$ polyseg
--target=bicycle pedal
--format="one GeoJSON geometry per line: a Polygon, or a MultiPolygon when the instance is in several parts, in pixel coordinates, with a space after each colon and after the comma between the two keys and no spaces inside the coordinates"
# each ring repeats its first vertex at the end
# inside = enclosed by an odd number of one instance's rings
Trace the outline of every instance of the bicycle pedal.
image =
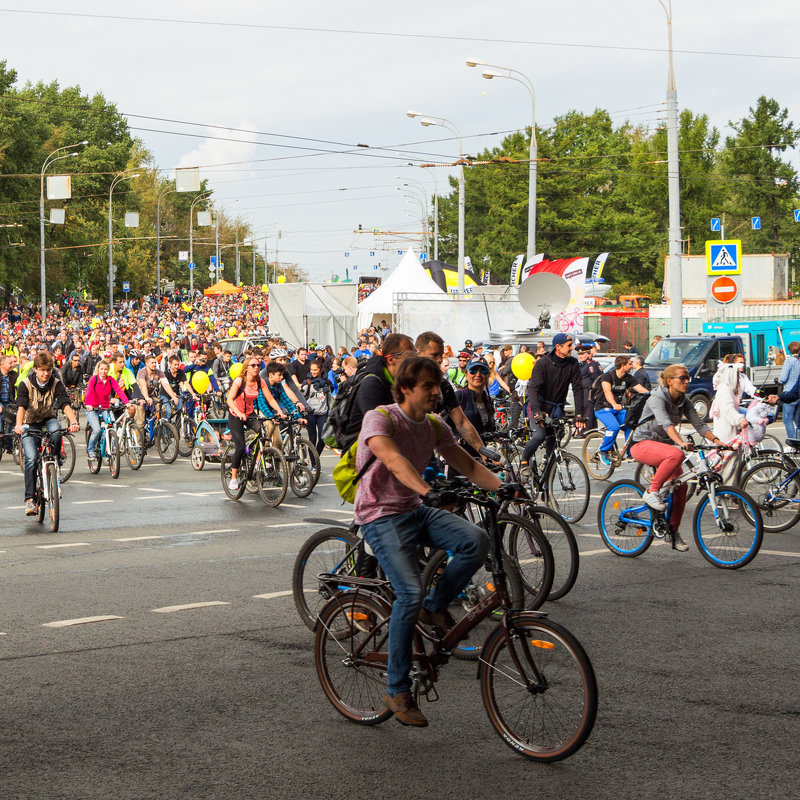
{"type": "Polygon", "coordinates": [[[439,696],[435,686],[431,685],[426,686],[428,687],[421,688],[421,692],[425,695],[426,702],[431,703],[435,702],[439,700],[439,696]]]}

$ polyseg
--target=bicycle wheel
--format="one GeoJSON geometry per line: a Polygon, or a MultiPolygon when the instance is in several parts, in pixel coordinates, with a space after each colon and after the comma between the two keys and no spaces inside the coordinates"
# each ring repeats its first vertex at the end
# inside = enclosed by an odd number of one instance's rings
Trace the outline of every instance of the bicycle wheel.
{"type": "Polygon", "coordinates": [[[742,491],[729,486],[719,486],[714,490],[716,510],[708,493],[702,497],[696,509],[693,522],[694,538],[702,556],[713,565],[725,569],[737,569],[751,562],[758,552],[763,538],[763,526],[760,512],[754,500],[742,491]]]}
{"type": "Polygon", "coordinates": [[[776,436],[769,434],[765,434],[764,438],[754,446],[760,452],[776,453],[783,454],[783,444],[776,436]]]}
{"type": "Polygon", "coordinates": [[[180,434],[178,444],[178,452],[181,457],[186,457],[190,455],[194,445],[196,424],[192,418],[182,414],[179,430],[180,434]]]}
{"type": "Polygon", "coordinates": [[[555,570],[552,549],[540,527],[534,520],[519,515],[501,514],[496,519],[508,554],[519,572],[523,587],[527,595],[525,606],[528,610],[534,610],[540,607],[547,598],[552,588],[555,570]]]}
{"type": "Polygon", "coordinates": [[[162,461],[166,464],[171,464],[176,460],[178,453],[179,436],[175,426],[171,423],[163,419],[158,421],[158,426],[156,432],[156,438],[157,450],[162,461]]]}
{"type": "Polygon", "coordinates": [[[119,440],[114,430],[108,430],[107,453],[108,463],[111,476],[114,479],[118,479],[120,474],[121,463],[121,457],[119,440]]]}
{"type": "Polygon", "coordinates": [[[289,481],[287,464],[280,451],[271,447],[263,447],[254,468],[254,477],[260,498],[267,506],[276,507],[282,502],[285,497],[289,481]]]}
{"type": "Polygon", "coordinates": [[[800,477],[794,468],[790,470],[783,461],[765,461],[756,464],[744,474],[739,484],[741,491],[753,498],[761,514],[764,532],[782,532],[794,526],[800,519],[800,477]]]}
{"type": "Polygon", "coordinates": [[[611,477],[615,469],[615,464],[612,462],[608,464],[602,462],[599,452],[599,448],[606,435],[596,430],[586,434],[583,444],[582,455],[583,462],[589,474],[594,478],[601,480],[606,480],[611,477]]]}
{"type": "Polygon", "coordinates": [[[43,471],[45,466],[40,462],[37,468],[37,487],[35,500],[36,506],[36,518],[38,523],[42,524],[45,516],[47,503],[45,497],[44,476],[43,471]]]}
{"type": "Polygon", "coordinates": [[[311,471],[313,480],[312,489],[317,483],[320,477],[321,471],[321,461],[318,453],[316,447],[309,442],[298,438],[296,441],[296,451],[299,458],[299,463],[305,466],[311,471]]]}
{"type": "Polygon", "coordinates": [[[76,449],[73,436],[68,433],[62,436],[62,441],[63,463],[61,466],[61,484],[66,483],[72,475],[74,471],[76,460],[76,449]]]}
{"type": "Polygon", "coordinates": [[[58,531],[60,520],[60,502],[59,491],[58,470],[57,465],[53,462],[47,462],[45,465],[45,473],[44,480],[46,481],[48,498],[47,502],[48,508],[50,529],[53,533],[58,531]]]}
{"type": "Polygon", "coordinates": [[[310,469],[303,464],[295,462],[291,470],[290,477],[290,485],[293,493],[300,498],[304,498],[308,496],[313,489],[315,484],[313,474],[310,469]]]}
{"type": "Polygon", "coordinates": [[[588,739],[596,717],[598,697],[597,683],[590,660],[579,642],[568,630],[554,622],[531,614],[513,614],[509,622],[510,632],[498,625],[485,644],[480,667],[481,694],[491,724],[506,744],[525,757],[544,762],[560,761],[575,753],[588,739]]]}
{"type": "Polygon", "coordinates": [[[356,535],[345,529],[332,527],[318,531],[306,540],[296,557],[292,573],[292,593],[295,607],[303,623],[313,632],[320,609],[331,597],[330,590],[317,579],[320,574],[337,573],[348,576],[356,575],[356,546],[359,540],[356,535]]]}
{"type": "Polygon", "coordinates": [[[91,431],[87,430],[86,434],[87,450],[87,463],[90,473],[98,475],[102,467],[102,460],[101,455],[103,447],[103,432],[95,445],[95,458],[92,459],[88,458],[88,442],[91,431]]]}
{"type": "Polygon", "coordinates": [[[15,436],[13,440],[12,447],[12,458],[16,466],[20,466],[22,460],[21,455],[21,445],[19,436],[15,436]]]}
{"type": "Polygon", "coordinates": [[[239,468],[239,488],[235,490],[230,489],[231,473],[231,465],[234,446],[230,443],[225,449],[222,455],[220,469],[222,488],[229,499],[234,500],[239,500],[244,492],[246,483],[246,476],[249,470],[249,455],[245,452],[242,457],[242,461],[239,468]]]}
{"type": "MultiPolygon", "coordinates": [[[[644,487],[649,487],[654,477],[656,470],[653,466],[637,462],[637,466],[634,475],[634,481],[640,484],[644,487]]],[[[696,478],[693,478],[686,483],[687,489],[687,501],[693,497],[697,490],[698,486],[696,478]]]]}
{"type": "MultiPolygon", "coordinates": [[[[449,605],[448,610],[457,622],[467,615],[483,600],[490,594],[495,591],[489,556],[486,562],[473,576],[468,584],[449,605]]],[[[502,617],[502,609],[498,609],[493,613],[483,619],[469,631],[468,635],[452,650],[455,656],[462,659],[475,660],[479,658],[483,643],[492,628],[502,617]]],[[[512,608],[522,608],[525,600],[525,594],[518,568],[512,558],[503,553],[503,561],[512,608]]],[[[448,552],[439,550],[432,554],[422,574],[423,592],[426,594],[435,586],[439,576],[443,573],[449,559],[448,552]]]]}
{"type": "MultiPolygon", "coordinates": [[[[365,725],[374,725],[389,719],[393,714],[382,701],[386,693],[385,677],[387,660],[388,628],[391,607],[379,597],[362,591],[339,594],[329,601],[322,609],[316,631],[314,650],[316,671],[325,695],[337,711],[351,721],[365,725]]],[[[414,634],[414,652],[422,652],[419,633],[414,634]]]]}
{"type": "Polygon", "coordinates": [[[635,481],[622,480],[610,485],[600,500],[598,508],[598,525],[603,542],[615,554],[626,557],[636,557],[645,552],[654,539],[653,518],[653,511],[642,502],[643,487],[635,481]]]}
{"type": "Polygon", "coordinates": [[[576,523],[583,517],[588,507],[590,496],[590,482],[588,473],[581,459],[570,453],[562,452],[559,461],[553,462],[545,479],[547,505],[562,516],[568,523],[576,523]]]}
{"type": "Polygon", "coordinates": [[[190,456],[191,464],[194,470],[198,471],[202,470],[206,462],[205,453],[202,446],[198,445],[193,447],[190,456]]]}
{"type": "MultiPolygon", "coordinates": [[[[510,509],[524,518],[532,525],[543,533],[551,547],[554,564],[554,572],[553,583],[546,600],[556,600],[565,596],[573,587],[579,573],[579,551],[575,536],[570,526],[560,515],[548,508],[528,502],[529,503],[512,503],[510,509]]],[[[528,588],[526,566],[534,551],[536,541],[527,538],[523,529],[519,530],[514,542],[510,541],[508,545],[509,554],[515,559],[520,567],[523,583],[528,588]]]]}
{"type": "Polygon", "coordinates": [[[127,461],[132,470],[138,470],[142,465],[145,453],[145,448],[143,442],[143,434],[141,429],[133,423],[129,423],[125,429],[124,438],[124,444],[127,461]]]}

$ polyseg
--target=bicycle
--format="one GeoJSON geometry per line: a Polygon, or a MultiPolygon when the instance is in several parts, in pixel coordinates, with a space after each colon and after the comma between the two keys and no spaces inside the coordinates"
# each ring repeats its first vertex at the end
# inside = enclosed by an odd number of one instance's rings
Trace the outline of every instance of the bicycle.
{"type": "Polygon", "coordinates": [[[239,486],[235,491],[230,486],[234,445],[229,443],[222,454],[220,472],[223,491],[232,500],[239,500],[247,488],[258,493],[261,499],[267,506],[277,507],[285,497],[288,485],[288,467],[282,453],[273,447],[265,446],[261,433],[250,432],[245,441],[245,448],[238,472],[239,486]]]}
{"type": "Polygon", "coordinates": [[[321,461],[316,448],[311,442],[302,437],[302,428],[299,422],[300,415],[295,413],[281,425],[281,430],[284,456],[291,469],[290,476],[290,482],[293,493],[297,496],[303,498],[309,495],[318,482],[321,472],[321,461]]]}
{"type": "MultiPolygon", "coordinates": [[[[39,524],[43,522],[46,510],[49,516],[50,530],[54,533],[58,531],[60,522],[61,477],[59,473],[58,456],[55,451],[52,437],[56,432],[52,433],[46,430],[31,429],[28,425],[23,425],[24,435],[30,436],[39,440],[37,448],[36,481],[35,492],[33,500],[36,508],[36,519],[39,524]]],[[[58,432],[64,435],[68,433],[68,428],[60,428],[58,432]]]]}
{"type": "Polygon", "coordinates": [[[684,464],[690,468],[676,479],[669,489],[666,511],[655,511],[640,500],[646,489],[639,483],[630,479],[618,481],[611,485],[602,496],[598,509],[598,525],[604,543],[614,554],[625,557],[636,557],[646,552],[655,537],[671,542],[674,550],[675,542],[669,520],[675,488],[694,479],[703,494],[695,510],[692,526],[694,539],[700,553],[708,562],[719,568],[738,569],[751,562],[757,554],[763,540],[763,526],[760,513],[754,499],[734,487],[723,485],[721,476],[710,469],[704,453],[712,449],[721,450],[720,446],[694,445],[698,455],[698,463],[693,465],[688,455],[684,464]]]}
{"type": "Polygon", "coordinates": [[[222,431],[227,428],[227,418],[208,419],[205,401],[201,400],[194,408],[194,422],[195,428],[193,445],[190,455],[191,464],[194,470],[200,471],[204,468],[206,461],[218,462],[222,455],[222,443],[230,441],[230,434],[222,431]]]}
{"type": "Polygon", "coordinates": [[[130,468],[135,471],[141,467],[145,456],[144,435],[141,428],[140,429],[125,410],[114,423],[114,428],[119,444],[120,453],[124,454],[130,468]]]}
{"type": "MultiPolygon", "coordinates": [[[[72,475],[74,471],[76,460],[76,450],[73,435],[68,432],[68,428],[63,428],[67,432],[62,435],[60,477],[61,483],[66,483],[72,475]]],[[[19,466],[20,471],[24,473],[24,456],[22,450],[21,439],[17,434],[13,433],[12,446],[12,457],[15,465],[19,466]]]]}
{"type": "Polygon", "coordinates": [[[182,457],[186,457],[190,456],[195,443],[197,424],[195,413],[199,404],[195,401],[192,415],[187,412],[187,404],[193,401],[192,394],[183,391],[182,396],[183,403],[180,408],[174,411],[171,421],[178,433],[178,454],[182,457]]]}
{"type": "MultiPolygon", "coordinates": [[[[507,745],[527,758],[544,762],[560,761],[576,752],[589,738],[597,713],[597,684],[591,663],[581,644],[566,628],[546,618],[541,612],[521,611],[513,606],[508,590],[501,531],[496,523],[501,501],[513,495],[514,487],[502,487],[496,499],[484,494],[474,494],[472,489],[460,490],[471,503],[483,505],[489,522],[492,590],[443,636],[415,626],[412,654],[412,694],[418,699],[422,693],[430,702],[439,698],[435,686],[441,667],[447,662],[454,648],[475,626],[497,611],[500,619],[483,642],[478,670],[482,699],[492,726],[507,745]]],[[[315,666],[324,694],[339,713],[357,724],[370,725],[382,723],[393,715],[384,703],[388,632],[392,609],[384,594],[387,582],[374,579],[319,575],[334,595],[321,610],[315,636],[315,666]],[[337,591],[346,582],[348,591],[337,591]]]]}
{"type": "Polygon", "coordinates": [[[87,459],[89,471],[93,474],[98,474],[104,462],[108,464],[111,476],[114,480],[119,477],[121,465],[121,446],[116,432],[114,428],[115,419],[110,409],[99,409],[101,425],[100,437],[96,445],[97,449],[95,458],[88,458],[88,447],[92,432],[91,427],[86,428],[85,433],[87,452],[87,459]]]}
{"type": "MultiPolygon", "coordinates": [[[[783,532],[794,526],[800,519],[800,468],[793,454],[782,454],[780,459],[766,460],[756,464],[742,476],[741,483],[742,491],[749,491],[755,500],[763,521],[765,532],[783,532]]],[[[796,453],[800,448],[800,440],[791,438],[786,440],[788,446],[793,447],[796,453]]]]}
{"type": "Polygon", "coordinates": [[[178,433],[174,425],[163,416],[163,400],[155,399],[152,406],[152,414],[145,420],[144,431],[145,451],[155,445],[160,458],[166,465],[174,462],[178,455],[178,433]]]}
{"type": "MultiPolygon", "coordinates": [[[[605,437],[605,431],[594,430],[587,433],[584,438],[582,450],[582,460],[591,476],[599,480],[608,480],[617,468],[627,461],[635,461],[630,454],[630,449],[633,443],[632,439],[633,427],[627,431],[622,448],[619,448],[616,436],[611,450],[604,452],[607,463],[602,459],[600,448],[605,437]]],[[[622,402],[623,408],[629,411],[632,407],[644,402],[643,395],[637,393],[632,402],[622,402]]]]}

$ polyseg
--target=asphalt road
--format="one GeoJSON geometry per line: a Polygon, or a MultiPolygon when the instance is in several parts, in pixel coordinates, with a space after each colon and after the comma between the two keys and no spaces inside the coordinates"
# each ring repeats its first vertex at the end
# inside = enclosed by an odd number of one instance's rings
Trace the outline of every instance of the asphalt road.
{"type": "MultiPolygon", "coordinates": [[[[89,475],[81,448],[74,477],[64,486],[61,532],[53,535],[22,515],[22,476],[9,458],[0,461],[0,671],[4,697],[0,710],[0,785],[3,798],[461,798],[477,796],[571,798],[768,798],[796,796],[796,743],[800,737],[799,531],[767,536],[753,564],[734,573],[715,569],[701,558],[693,544],[685,555],[655,545],[638,559],[618,559],[605,550],[597,532],[596,505],[604,484],[594,484],[591,508],[575,529],[583,556],[578,584],[566,598],[543,608],[577,635],[593,660],[600,687],[600,706],[594,733],[579,753],[560,765],[537,765],[516,755],[494,734],[482,706],[473,663],[451,661],[442,674],[439,703],[422,705],[432,724],[425,730],[404,729],[393,720],[375,728],[360,728],[341,718],[323,696],[314,671],[311,635],[297,618],[289,595],[292,563],[304,539],[320,526],[302,522],[310,514],[349,519],[328,478],[334,457],[325,457],[322,483],[306,501],[288,496],[280,509],[266,509],[254,495],[235,503],[223,498],[215,465],[195,474],[185,459],[166,467],[150,454],[138,473],[124,466],[119,480],[89,475]]],[[[686,541],[694,503],[690,503],[683,528],[686,541]]]]}

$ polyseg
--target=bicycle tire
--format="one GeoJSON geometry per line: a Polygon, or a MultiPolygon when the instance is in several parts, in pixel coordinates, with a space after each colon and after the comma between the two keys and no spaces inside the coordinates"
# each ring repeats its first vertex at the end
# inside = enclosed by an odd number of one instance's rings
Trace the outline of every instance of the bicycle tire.
{"type": "Polygon", "coordinates": [[[257,488],[258,495],[264,504],[270,507],[277,507],[285,498],[289,482],[288,466],[280,450],[270,447],[262,447],[261,454],[254,466],[253,475],[257,488]]]}
{"type": "Polygon", "coordinates": [[[525,606],[526,610],[534,610],[540,607],[548,597],[552,587],[555,573],[554,558],[551,547],[541,528],[528,518],[510,513],[504,513],[497,516],[497,521],[507,554],[513,562],[521,580],[524,592],[527,596],[525,606]],[[518,538],[524,533],[526,542],[524,550],[518,538]],[[523,558],[518,557],[524,553],[523,558]],[[514,550],[515,544],[518,549],[514,550]]]}
{"type": "Polygon", "coordinates": [[[243,455],[238,474],[240,476],[239,487],[237,490],[230,490],[231,470],[231,466],[234,444],[229,444],[225,449],[221,457],[220,470],[221,481],[223,490],[229,499],[234,500],[239,500],[245,491],[246,482],[245,477],[248,473],[249,467],[249,457],[246,451],[243,455]]]}
{"type": "Polygon", "coordinates": [[[178,455],[178,433],[174,425],[164,419],[158,421],[158,425],[155,436],[158,454],[164,464],[170,464],[174,462],[178,455]]]}
{"type": "Polygon", "coordinates": [[[143,462],[145,454],[145,449],[143,441],[144,435],[141,429],[133,423],[129,422],[125,430],[125,451],[128,464],[132,470],[137,471],[141,466],[143,462]]]}
{"type": "Polygon", "coordinates": [[[592,431],[587,433],[583,442],[582,455],[583,462],[589,474],[594,478],[600,480],[606,480],[610,478],[615,470],[616,466],[614,461],[607,465],[600,460],[599,453],[599,448],[606,435],[599,431],[592,431]]]}
{"type": "Polygon", "coordinates": [[[202,471],[206,462],[205,453],[202,446],[198,445],[193,447],[190,456],[190,460],[192,467],[195,471],[202,471]]]}
{"type": "Polygon", "coordinates": [[[561,515],[568,523],[577,523],[585,515],[590,499],[590,479],[583,461],[573,454],[564,452],[561,461],[553,461],[544,479],[544,483],[546,490],[546,505],[561,515]]]}
{"type": "MultiPolygon", "coordinates": [[[[578,545],[574,534],[570,526],[559,514],[544,506],[528,502],[511,503],[510,509],[527,520],[537,525],[547,539],[552,551],[554,566],[554,574],[552,586],[546,600],[553,601],[563,598],[573,587],[579,574],[580,560],[578,545]]],[[[520,542],[518,537],[516,543],[509,542],[508,551],[518,562],[522,576],[523,584],[527,587],[524,565],[519,563],[528,556],[519,557],[520,547],[527,551],[531,546],[526,542],[520,542]]]]}
{"type": "Polygon", "coordinates": [[[763,525],[760,512],[754,500],[747,494],[733,487],[721,485],[716,487],[714,492],[720,517],[727,516],[727,520],[717,520],[713,511],[710,507],[711,499],[709,493],[702,497],[695,510],[693,525],[695,542],[702,556],[710,563],[719,568],[726,569],[738,569],[750,563],[758,553],[763,540],[763,525]],[[724,530],[719,526],[726,524],[730,529],[724,530]]]}
{"type": "Polygon", "coordinates": [[[119,440],[115,430],[109,430],[108,435],[108,450],[107,454],[110,473],[113,479],[118,479],[120,474],[121,466],[121,457],[119,440]]]}
{"type": "Polygon", "coordinates": [[[45,474],[44,478],[47,483],[48,495],[47,503],[49,508],[48,512],[51,532],[58,532],[60,521],[60,502],[59,491],[58,468],[55,462],[48,462],[45,466],[45,474]]]}
{"type": "MultiPolygon", "coordinates": [[[[369,657],[386,649],[391,608],[383,599],[367,592],[359,591],[340,594],[328,601],[321,611],[316,631],[314,648],[315,668],[325,695],[337,711],[351,721],[363,725],[375,725],[390,719],[393,713],[384,705],[386,660],[369,657]]],[[[423,652],[420,634],[415,631],[413,645],[415,652],[423,652]]]]}
{"type": "MultiPolygon", "coordinates": [[[[467,585],[451,603],[448,610],[457,622],[472,611],[474,607],[494,590],[488,556],[486,563],[476,571],[467,585]]],[[[453,654],[459,659],[468,660],[477,660],[480,656],[483,644],[493,626],[502,617],[503,609],[499,607],[494,613],[479,621],[453,650],[453,654]]],[[[511,607],[521,609],[525,601],[525,592],[518,568],[511,557],[503,553],[503,563],[506,575],[511,607]]],[[[438,575],[442,573],[449,557],[446,551],[439,550],[432,553],[422,574],[423,595],[427,595],[434,586],[438,575]]]]}
{"type": "MultiPolygon", "coordinates": [[[[645,487],[649,487],[655,474],[656,468],[638,461],[634,474],[634,481],[645,487]]],[[[685,484],[687,487],[687,502],[697,493],[698,485],[696,478],[690,480],[685,484]]]]}
{"type": "Polygon", "coordinates": [[[764,531],[774,533],[786,531],[800,521],[800,476],[791,477],[797,468],[789,468],[785,462],[776,460],[759,462],[744,474],[739,484],[740,490],[753,498],[760,512],[764,531]],[[792,501],[796,497],[798,501],[792,501]]]}
{"type": "Polygon", "coordinates": [[[308,467],[301,463],[295,462],[292,466],[289,478],[290,486],[294,494],[299,498],[306,498],[313,490],[315,483],[312,472],[308,467]]]}
{"type": "Polygon", "coordinates": [[[306,440],[300,440],[299,436],[296,445],[296,451],[299,458],[299,463],[305,466],[312,472],[313,480],[312,490],[315,487],[319,480],[321,473],[321,460],[316,447],[306,440]]]}
{"type": "Polygon", "coordinates": [[[46,503],[44,491],[44,464],[40,463],[37,467],[37,481],[36,504],[36,519],[39,524],[42,524],[45,516],[47,503],[46,503]]]}
{"type": "Polygon", "coordinates": [[[618,481],[610,485],[601,498],[598,508],[598,525],[603,542],[614,554],[624,557],[636,557],[644,553],[650,546],[654,538],[653,511],[640,501],[645,490],[640,483],[627,479],[618,481]],[[633,522],[618,523],[620,510],[643,506],[632,518],[641,521],[642,525],[637,525],[633,522]]]}
{"type": "Polygon", "coordinates": [[[194,446],[196,425],[193,419],[183,414],[179,429],[178,454],[182,457],[189,457],[194,446]]]}
{"type": "Polygon", "coordinates": [[[12,447],[12,458],[16,466],[20,466],[23,460],[21,456],[21,442],[19,436],[15,436],[13,440],[12,447]]]}
{"type": "Polygon", "coordinates": [[[91,474],[98,474],[102,468],[102,457],[101,457],[103,441],[102,437],[102,433],[95,446],[95,458],[91,460],[88,456],[88,443],[91,431],[87,429],[86,433],[87,451],[87,462],[88,468],[91,474]]]}
{"type": "Polygon", "coordinates": [[[590,659],[577,639],[564,626],[532,614],[519,613],[510,615],[508,632],[501,626],[497,626],[486,642],[480,665],[481,694],[490,722],[503,741],[516,752],[530,759],[543,762],[560,761],[575,753],[589,738],[596,718],[598,699],[597,683],[590,659]],[[520,676],[520,667],[527,667],[525,679],[520,676]],[[510,653],[510,642],[517,655],[510,653]]]}
{"type": "Polygon", "coordinates": [[[62,436],[62,444],[64,452],[64,462],[61,466],[61,484],[66,483],[70,478],[74,471],[76,460],[76,448],[74,438],[71,434],[67,433],[62,436]]]}
{"type": "Polygon", "coordinates": [[[348,554],[358,544],[359,538],[347,529],[332,527],[318,531],[308,538],[299,551],[294,563],[292,573],[292,594],[295,607],[303,624],[313,632],[319,612],[323,606],[330,598],[330,592],[318,579],[317,575],[336,573],[351,576],[356,574],[356,554],[345,561],[348,554]]]}

